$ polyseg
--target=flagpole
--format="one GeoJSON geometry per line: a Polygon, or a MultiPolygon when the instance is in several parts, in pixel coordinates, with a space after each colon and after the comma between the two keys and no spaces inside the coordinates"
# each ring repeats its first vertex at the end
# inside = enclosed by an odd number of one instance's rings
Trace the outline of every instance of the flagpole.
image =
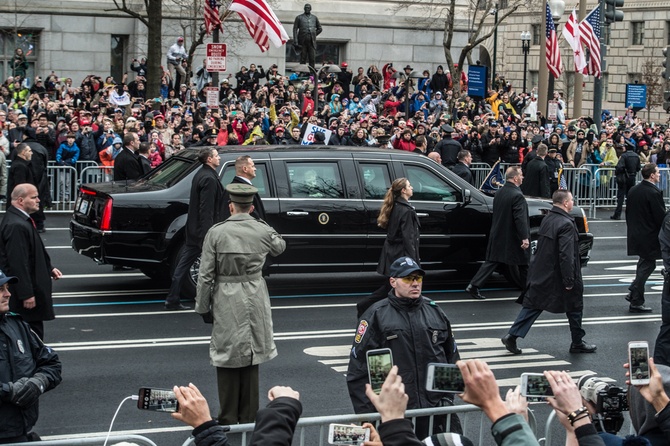
{"type": "MultiPolygon", "coordinates": [[[[537,110],[541,112],[546,117],[547,106],[548,102],[548,96],[547,89],[549,73],[546,61],[546,20],[540,20],[541,27],[540,32],[540,51],[538,71],[538,101],[537,110]]],[[[542,18],[545,14],[546,2],[542,2],[542,18]]]]}
{"type": "Polygon", "coordinates": [[[601,27],[600,45],[601,59],[601,76],[594,79],[594,92],[593,99],[594,97],[593,120],[599,132],[601,129],[602,121],[601,117],[602,111],[602,73],[604,73],[606,66],[605,57],[606,59],[606,46],[603,42],[605,33],[602,30],[604,26],[609,26],[604,19],[605,4],[604,0],[599,0],[601,27]]]}
{"type": "MultiPolygon", "coordinates": [[[[575,118],[582,116],[583,87],[584,77],[582,73],[576,71],[574,78],[574,99],[573,112],[572,117],[575,118]]],[[[586,15],[586,0],[580,0],[579,5],[579,20],[583,20],[586,15]]],[[[579,23],[576,25],[579,26],[579,23]]]]}

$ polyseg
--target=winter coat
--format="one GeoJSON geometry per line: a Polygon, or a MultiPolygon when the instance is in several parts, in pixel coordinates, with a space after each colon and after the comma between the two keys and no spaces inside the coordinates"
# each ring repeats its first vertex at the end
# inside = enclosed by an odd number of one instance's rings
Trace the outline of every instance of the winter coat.
{"type": "MultiPolygon", "coordinates": [[[[14,382],[24,377],[31,377],[38,373],[44,375],[48,381],[48,386],[44,390],[45,392],[54,388],[61,382],[61,363],[56,353],[51,349],[45,346],[28,324],[22,321],[20,316],[12,313],[0,314],[0,331],[2,338],[8,340],[0,345],[0,383],[14,382]]],[[[0,416],[2,423],[0,430],[0,441],[5,438],[18,437],[31,430],[38,418],[39,401],[23,409],[18,406],[4,400],[0,406],[0,416]]]]}
{"type": "Polygon", "coordinates": [[[494,197],[492,223],[487,247],[486,260],[496,262],[513,265],[529,265],[529,250],[521,248],[522,240],[530,238],[530,224],[527,203],[520,188],[510,182],[506,182],[496,193],[494,197]]]}
{"type": "Polygon", "coordinates": [[[376,303],[362,315],[351,350],[347,375],[347,384],[355,413],[368,413],[375,412],[375,408],[365,394],[365,384],[369,382],[366,354],[369,350],[384,348],[391,349],[394,364],[399,365],[398,373],[405,387],[405,392],[409,397],[407,408],[412,409],[439,406],[444,394],[426,391],[427,364],[434,362],[455,364],[460,358],[451,328],[450,321],[437,304],[424,296],[415,299],[396,297],[392,289],[387,298],[376,303]]]}
{"type": "Polygon", "coordinates": [[[286,244],[279,234],[263,221],[258,221],[248,214],[235,214],[224,222],[213,226],[207,234],[203,243],[198,280],[195,311],[200,314],[213,313],[213,324],[210,348],[210,362],[214,367],[239,368],[260,364],[270,360],[277,355],[276,347],[273,339],[272,320],[268,290],[261,271],[267,255],[277,256],[284,251],[286,244]]]}
{"type": "Polygon", "coordinates": [[[577,228],[573,217],[561,208],[554,206],[543,219],[538,234],[537,250],[531,262],[528,273],[528,283],[523,302],[525,308],[547,311],[553,313],[563,313],[583,310],[583,286],[577,228]]]}
{"type": "Polygon", "coordinates": [[[78,159],[80,155],[80,149],[75,142],[72,146],[68,146],[67,143],[62,143],[59,147],[56,154],[56,162],[58,165],[69,166],[75,166],[78,159]]]}
{"type": "Polygon", "coordinates": [[[142,169],[140,161],[136,154],[126,147],[124,147],[114,160],[114,181],[135,180],[142,176],[142,169]]]}
{"type": "Polygon", "coordinates": [[[471,170],[469,166],[462,162],[457,162],[453,167],[452,171],[457,175],[472,185],[474,185],[474,178],[471,170]]]}
{"type": "Polygon", "coordinates": [[[52,297],[52,283],[51,272],[53,268],[48,254],[41,238],[33,225],[33,221],[17,208],[13,206],[9,206],[0,225],[0,268],[6,275],[18,277],[19,282],[9,287],[12,296],[10,300],[10,310],[20,314],[27,321],[46,321],[55,319],[52,297]],[[24,309],[23,301],[35,296],[36,306],[31,309],[24,309]]]}
{"type": "Polygon", "coordinates": [[[201,247],[206,234],[213,225],[222,221],[228,216],[225,213],[228,207],[228,201],[224,199],[224,189],[215,170],[208,165],[203,165],[194,176],[191,185],[188,213],[185,232],[186,232],[186,245],[201,247]]]}
{"type": "Polygon", "coordinates": [[[550,174],[547,164],[543,158],[536,157],[528,163],[524,180],[521,186],[521,189],[524,195],[545,198],[551,198],[550,189],[550,174]]]}
{"type": "Polygon", "coordinates": [[[404,198],[397,198],[395,202],[389,218],[387,229],[387,236],[383,246],[377,268],[377,272],[387,277],[390,277],[390,265],[397,259],[404,256],[407,256],[420,263],[419,248],[420,226],[417,215],[413,207],[404,198]]]}
{"type": "Polygon", "coordinates": [[[628,190],[626,215],[627,233],[627,254],[650,259],[661,259],[661,252],[658,237],[665,214],[665,206],[662,191],[649,181],[644,180],[628,190]]]}

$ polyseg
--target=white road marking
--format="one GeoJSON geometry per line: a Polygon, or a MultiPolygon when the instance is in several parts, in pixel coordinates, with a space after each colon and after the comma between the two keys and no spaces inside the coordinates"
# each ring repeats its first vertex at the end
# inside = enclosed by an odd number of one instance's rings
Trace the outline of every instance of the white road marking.
{"type": "Polygon", "coordinates": [[[142,273],[131,273],[116,272],[112,273],[108,273],[86,274],[64,274],[61,279],[78,279],[101,278],[107,278],[130,277],[147,277],[142,273]]]}
{"type": "Polygon", "coordinates": [[[44,246],[48,249],[74,249],[70,246],[66,245],[61,245],[63,246],[44,246]]]}

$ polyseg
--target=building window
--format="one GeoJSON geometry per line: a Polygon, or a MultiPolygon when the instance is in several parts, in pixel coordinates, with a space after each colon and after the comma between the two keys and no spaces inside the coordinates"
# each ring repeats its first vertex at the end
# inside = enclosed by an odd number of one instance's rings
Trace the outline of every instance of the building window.
{"type": "Polygon", "coordinates": [[[601,29],[603,40],[605,45],[610,45],[611,33],[611,27],[609,26],[603,26],[605,27],[601,27],[601,29]]]}
{"type": "Polygon", "coordinates": [[[643,45],[644,37],[644,22],[631,22],[631,45],[643,45]]]}
{"type": "Polygon", "coordinates": [[[632,84],[637,83],[642,83],[642,74],[640,73],[628,73],[628,82],[626,82],[632,84]]]}
{"type": "Polygon", "coordinates": [[[128,45],[128,36],[124,35],[111,35],[110,74],[116,82],[121,82],[125,69],[125,58],[128,45]]]}
{"type": "MultiPolygon", "coordinates": [[[[338,64],[342,61],[340,59],[344,54],[344,50],[346,46],[346,42],[327,42],[319,41],[317,44],[315,60],[316,66],[315,68],[319,69],[324,64],[338,64]]],[[[292,40],[286,44],[286,64],[300,64],[300,52],[296,50],[292,40]]]]}
{"type": "Polygon", "coordinates": [[[13,71],[11,62],[17,48],[21,48],[26,58],[28,65],[26,76],[32,79],[35,75],[35,63],[37,59],[39,36],[39,30],[30,30],[0,29],[0,76],[4,79],[13,75],[13,71]]]}
{"type": "Polygon", "coordinates": [[[608,102],[609,86],[609,77],[608,73],[602,73],[602,82],[601,80],[603,99],[608,102]]]}
{"type": "Polygon", "coordinates": [[[670,45],[670,21],[666,22],[666,44],[669,45],[670,45]]]}
{"type": "Polygon", "coordinates": [[[532,25],[532,45],[538,45],[540,44],[540,40],[541,26],[540,24],[536,24],[532,25]]]}
{"type": "Polygon", "coordinates": [[[575,78],[575,73],[572,71],[567,70],[565,74],[565,90],[567,98],[571,99],[574,98],[575,78]]]}

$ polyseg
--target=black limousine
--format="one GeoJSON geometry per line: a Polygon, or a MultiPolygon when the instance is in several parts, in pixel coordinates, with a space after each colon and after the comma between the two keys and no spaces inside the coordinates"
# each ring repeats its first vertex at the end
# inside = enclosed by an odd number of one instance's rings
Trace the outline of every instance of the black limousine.
{"type": "MultiPolygon", "coordinates": [[[[426,269],[456,269],[471,271],[484,259],[491,218],[493,198],[484,194],[442,166],[424,156],[402,151],[366,148],[299,146],[230,146],[219,149],[221,160],[219,174],[223,184],[228,184],[234,176],[234,160],[242,154],[251,155],[258,169],[254,183],[262,197],[268,221],[287,241],[287,250],[272,262],[268,273],[299,273],[375,271],[386,232],[375,224],[385,191],[396,177],[408,177],[414,189],[412,200],[421,223],[421,264],[426,269]]],[[[113,182],[82,185],[70,225],[72,245],[77,252],[99,263],[135,267],[151,278],[168,280],[184,241],[184,232],[192,177],[199,166],[196,149],[187,149],[174,156],[136,182],[113,182]]],[[[576,206],[573,212],[579,232],[580,253],[583,266],[588,261],[593,242],[584,212],[576,206]]],[[[532,239],[551,204],[548,200],[528,198],[532,239]]],[[[194,296],[198,265],[197,261],[191,269],[191,281],[183,295],[194,296]]],[[[502,270],[509,281],[518,285],[518,270],[502,270]]]]}

